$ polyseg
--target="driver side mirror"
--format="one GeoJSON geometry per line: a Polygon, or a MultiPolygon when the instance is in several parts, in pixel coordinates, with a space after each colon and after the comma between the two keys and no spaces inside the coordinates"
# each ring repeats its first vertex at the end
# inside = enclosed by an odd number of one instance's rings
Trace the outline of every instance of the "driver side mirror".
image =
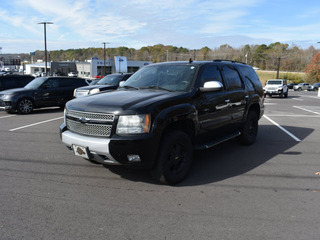
{"type": "Polygon", "coordinates": [[[122,87],[124,85],[125,81],[120,81],[119,86],[120,87],[122,87]]]}
{"type": "Polygon", "coordinates": [[[224,87],[222,83],[218,81],[207,81],[209,82],[205,82],[203,87],[200,87],[200,91],[203,92],[216,92],[221,91],[224,87]]]}
{"type": "Polygon", "coordinates": [[[49,89],[50,88],[50,84],[47,83],[43,85],[42,88],[43,89],[49,89]]]}

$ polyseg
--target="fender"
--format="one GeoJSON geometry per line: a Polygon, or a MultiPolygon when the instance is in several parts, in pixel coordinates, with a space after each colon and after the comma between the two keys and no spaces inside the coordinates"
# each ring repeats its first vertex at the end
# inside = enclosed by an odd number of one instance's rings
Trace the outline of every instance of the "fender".
{"type": "Polygon", "coordinates": [[[181,121],[191,120],[193,123],[195,131],[197,132],[199,127],[198,118],[198,114],[196,109],[195,106],[189,103],[182,103],[184,104],[180,104],[172,106],[168,108],[164,109],[158,113],[153,123],[152,127],[152,131],[157,134],[162,134],[164,129],[171,124],[176,122],[181,121]]]}

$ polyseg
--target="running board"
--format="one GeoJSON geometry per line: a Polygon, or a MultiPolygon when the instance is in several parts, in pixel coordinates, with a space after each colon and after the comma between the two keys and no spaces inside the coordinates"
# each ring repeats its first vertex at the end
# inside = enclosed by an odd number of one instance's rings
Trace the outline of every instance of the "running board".
{"type": "Polygon", "coordinates": [[[237,132],[230,134],[224,137],[218,139],[212,142],[210,142],[206,144],[199,145],[195,145],[195,149],[197,150],[201,150],[210,148],[223,142],[227,141],[236,137],[242,134],[238,131],[237,132]]]}

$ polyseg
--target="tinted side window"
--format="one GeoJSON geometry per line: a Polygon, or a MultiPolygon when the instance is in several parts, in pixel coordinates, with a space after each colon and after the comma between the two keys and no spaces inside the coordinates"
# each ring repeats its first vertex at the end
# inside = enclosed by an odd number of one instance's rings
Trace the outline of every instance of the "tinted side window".
{"type": "Polygon", "coordinates": [[[82,86],[86,85],[85,84],[85,80],[77,78],[61,78],[63,79],[59,79],[60,83],[60,87],[72,87],[76,88],[82,86]]]}
{"type": "Polygon", "coordinates": [[[124,81],[128,79],[131,75],[125,75],[121,81],[124,81]]]}
{"type": "Polygon", "coordinates": [[[246,79],[250,79],[249,80],[255,87],[255,88],[259,87],[257,88],[262,88],[262,85],[258,76],[254,70],[250,67],[240,66],[239,68],[242,73],[245,77],[246,79]]]}
{"type": "Polygon", "coordinates": [[[10,79],[6,79],[6,83],[5,84],[6,88],[14,88],[21,87],[21,83],[20,85],[19,82],[18,83],[16,78],[12,78],[10,79]]]}
{"type": "Polygon", "coordinates": [[[238,89],[242,88],[242,82],[238,72],[233,68],[229,66],[224,66],[223,68],[224,78],[227,88],[227,90],[231,90],[238,89]]]}
{"type": "Polygon", "coordinates": [[[73,86],[72,81],[71,80],[73,79],[65,79],[61,78],[63,79],[59,79],[59,83],[60,81],[59,86],[62,87],[69,87],[73,86]]]}
{"type": "Polygon", "coordinates": [[[223,83],[222,80],[221,74],[217,66],[213,65],[206,65],[201,75],[201,82],[200,86],[203,87],[204,83],[210,81],[218,81],[222,83],[223,83]]]}
{"type": "Polygon", "coordinates": [[[59,83],[58,79],[49,79],[43,84],[47,85],[47,83],[50,87],[51,88],[55,88],[59,87],[59,83]]]}
{"type": "Polygon", "coordinates": [[[85,80],[85,79],[78,78],[75,78],[71,79],[71,86],[76,88],[79,87],[83,86],[88,85],[85,80]]]}

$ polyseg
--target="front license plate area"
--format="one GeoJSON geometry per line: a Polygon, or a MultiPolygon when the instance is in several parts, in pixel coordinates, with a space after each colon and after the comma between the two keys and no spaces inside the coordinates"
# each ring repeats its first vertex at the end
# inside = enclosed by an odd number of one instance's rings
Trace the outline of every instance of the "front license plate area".
{"type": "Polygon", "coordinates": [[[89,159],[89,151],[87,147],[78,146],[76,145],[71,145],[73,146],[73,150],[75,155],[78,156],[88,159],[89,159]]]}

